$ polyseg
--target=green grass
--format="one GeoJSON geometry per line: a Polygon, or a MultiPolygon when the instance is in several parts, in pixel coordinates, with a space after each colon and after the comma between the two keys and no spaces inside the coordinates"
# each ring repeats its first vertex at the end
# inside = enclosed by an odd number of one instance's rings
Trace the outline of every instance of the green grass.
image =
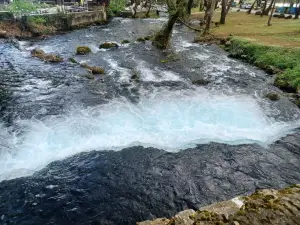
{"type": "Polygon", "coordinates": [[[263,69],[277,74],[274,84],[280,88],[291,91],[296,92],[297,90],[300,91],[300,49],[293,49],[281,47],[269,46],[258,44],[253,43],[239,38],[232,38],[230,47],[227,49],[232,57],[246,59],[246,60],[263,69]]]}

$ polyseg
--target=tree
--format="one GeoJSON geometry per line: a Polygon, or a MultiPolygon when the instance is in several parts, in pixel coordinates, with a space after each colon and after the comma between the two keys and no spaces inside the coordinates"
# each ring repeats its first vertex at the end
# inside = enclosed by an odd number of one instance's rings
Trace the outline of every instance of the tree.
{"type": "Polygon", "coordinates": [[[33,4],[31,1],[27,0],[14,0],[9,6],[8,8],[10,12],[12,12],[15,16],[19,18],[25,15],[28,15],[37,10],[38,6],[37,4],[33,4]]]}
{"type": "Polygon", "coordinates": [[[199,3],[199,12],[203,11],[204,9],[204,0],[200,0],[199,3]]]}
{"type": "Polygon", "coordinates": [[[300,9],[300,0],[298,0],[296,4],[296,6],[298,6],[297,10],[296,8],[295,19],[299,19],[300,9]]]}
{"type": "Polygon", "coordinates": [[[168,21],[163,27],[154,37],[153,41],[153,45],[161,49],[166,49],[169,43],[169,41],[174,25],[179,17],[183,17],[186,13],[187,9],[187,1],[185,0],[166,0],[168,8],[169,13],[169,17],[168,21]]]}
{"type": "Polygon", "coordinates": [[[273,0],[272,4],[273,2],[272,6],[272,10],[268,20],[268,26],[271,26],[271,19],[272,19],[275,8],[275,5],[276,1],[274,0],[273,0]]]}
{"type": "Polygon", "coordinates": [[[149,4],[148,10],[147,11],[145,17],[149,17],[149,15],[152,5],[152,0],[148,0],[149,4]]]}
{"type": "Polygon", "coordinates": [[[193,6],[193,0],[188,0],[187,5],[187,14],[190,15],[191,15],[191,10],[193,6]]]}
{"type": "Polygon", "coordinates": [[[265,9],[264,14],[265,15],[269,15],[270,11],[271,11],[272,7],[274,4],[275,0],[271,0],[271,2],[267,9],[265,9]]]}
{"type": "Polygon", "coordinates": [[[226,14],[226,10],[227,0],[221,0],[221,8],[222,6],[221,11],[220,24],[225,24],[226,14]]]}
{"type": "Polygon", "coordinates": [[[248,12],[246,13],[251,14],[251,12],[253,9],[257,1],[258,0],[255,0],[251,6],[251,7],[248,11],[248,12]]]}
{"type": "MultiPolygon", "coordinates": [[[[264,14],[265,16],[265,14],[267,3],[269,1],[265,0],[263,7],[261,12],[262,12],[260,16],[263,17],[264,14]]],[[[267,13],[267,15],[268,15],[268,14],[267,13]]]]}
{"type": "Polygon", "coordinates": [[[205,14],[206,22],[206,26],[203,34],[205,35],[209,33],[211,22],[215,8],[216,0],[206,0],[207,4],[206,2],[206,16],[205,14]]]}

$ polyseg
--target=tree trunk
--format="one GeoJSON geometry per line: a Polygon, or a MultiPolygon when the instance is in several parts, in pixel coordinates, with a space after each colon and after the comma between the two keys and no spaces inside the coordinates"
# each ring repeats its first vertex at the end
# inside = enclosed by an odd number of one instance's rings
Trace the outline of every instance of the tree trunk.
{"type": "Polygon", "coordinates": [[[204,0],[200,0],[199,5],[199,12],[203,11],[204,9],[204,0]]]}
{"type": "Polygon", "coordinates": [[[300,9],[300,0],[298,0],[296,4],[296,8],[298,4],[298,8],[296,9],[295,18],[293,19],[299,19],[300,9]]]}
{"type": "Polygon", "coordinates": [[[227,4],[226,15],[228,14],[233,2],[234,2],[234,0],[230,0],[228,6],[227,4]]]}
{"type": "Polygon", "coordinates": [[[154,39],[152,44],[161,49],[166,49],[169,43],[169,41],[173,28],[173,27],[177,20],[179,16],[178,17],[178,12],[175,12],[177,13],[173,15],[169,15],[169,19],[167,23],[168,24],[165,24],[163,28],[156,34],[154,39]]]}
{"type": "Polygon", "coordinates": [[[193,4],[193,0],[188,0],[187,9],[187,14],[190,15],[191,15],[191,11],[193,4]]]}
{"type": "Polygon", "coordinates": [[[266,10],[264,11],[264,15],[269,15],[270,10],[271,10],[273,5],[275,1],[276,0],[272,0],[270,4],[266,10]]]}
{"type": "Polygon", "coordinates": [[[268,20],[268,26],[269,26],[273,25],[271,23],[271,21],[275,8],[275,2],[276,4],[275,0],[273,2],[272,10],[268,20]]]}
{"type": "Polygon", "coordinates": [[[262,12],[260,16],[263,17],[264,14],[265,16],[265,12],[267,4],[267,2],[269,1],[265,0],[265,2],[263,6],[263,8],[261,12],[262,12]]]}
{"type": "Polygon", "coordinates": [[[221,11],[220,24],[225,24],[226,14],[226,8],[227,0],[221,0],[222,2],[221,1],[222,6],[221,11]]]}
{"type": "Polygon", "coordinates": [[[207,2],[211,0],[204,0],[204,4],[205,10],[204,20],[206,21],[208,12],[209,10],[209,2],[207,2]]]}
{"type": "Polygon", "coordinates": [[[219,0],[216,0],[214,10],[216,10],[218,6],[219,0]]]}
{"type": "Polygon", "coordinates": [[[253,11],[254,6],[257,1],[258,0],[255,0],[251,6],[251,7],[248,11],[248,12],[246,13],[251,14],[252,9],[253,11]]]}
{"type": "Polygon", "coordinates": [[[211,22],[215,8],[215,5],[217,1],[215,0],[209,0],[211,1],[207,3],[207,11],[206,26],[203,34],[205,35],[209,33],[211,22]]]}
{"type": "Polygon", "coordinates": [[[299,5],[296,11],[295,18],[295,19],[299,19],[300,9],[300,5],[299,5]]]}
{"type": "Polygon", "coordinates": [[[149,0],[149,6],[147,11],[145,17],[149,17],[149,15],[152,5],[152,0],[149,0]]]}

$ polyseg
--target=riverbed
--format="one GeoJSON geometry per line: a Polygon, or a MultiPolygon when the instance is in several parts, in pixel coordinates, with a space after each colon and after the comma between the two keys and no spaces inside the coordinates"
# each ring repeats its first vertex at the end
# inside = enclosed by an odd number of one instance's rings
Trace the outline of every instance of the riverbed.
{"type": "Polygon", "coordinates": [[[8,223],[41,224],[81,224],[83,220],[90,224],[132,224],[137,221],[171,215],[185,208],[197,208],[204,204],[247,193],[261,187],[280,187],[300,181],[300,131],[300,110],[283,95],[279,101],[274,102],[264,97],[267,92],[282,92],[272,85],[273,77],[250,65],[227,57],[227,53],[215,45],[201,45],[193,43],[194,33],[179,24],[174,29],[170,50],[163,52],[154,48],[150,41],[136,42],[137,38],[145,36],[162,26],[166,19],[125,19],[115,18],[107,25],[78,30],[66,34],[50,37],[43,40],[21,41],[18,46],[7,43],[0,44],[0,113],[1,117],[0,128],[0,193],[0,218],[8,223]],[[61,55],[66,61],[58,64],[50,64],[31,57],[30,50],[40,48],[47,52],[61,55]],[[73,56],[78,62],[103,67],[106,73],[89,80],[85,69],[68,61],[73,56]],[[75,56],[75,48],[81,45],[89,46],[93,52],[85,56],[75,56]],[[107,40],[119,43],[120,47],[116,49],[99,50],[99,45],[107,40]],[[201,79],[210,82],[206,85],[196,85],[192,82],[201,79]],[[131,43],[122,45],[121,41],[126,39],[131,43]],[[139,79],[132,79],[132,74],[137,74],[139,79]],[[13,207],[7,208],[11,200],[13,207]]]}

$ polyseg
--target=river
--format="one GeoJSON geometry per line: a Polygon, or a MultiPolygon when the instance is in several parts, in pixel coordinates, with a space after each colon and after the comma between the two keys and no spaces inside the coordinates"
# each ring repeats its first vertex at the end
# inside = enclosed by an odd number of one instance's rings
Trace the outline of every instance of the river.
{"type": "Polygon", "coordinates": [[[0,191],[4,191],[0,198],[0,218],[8,223],[41,224],[81,224],[79,217],[90,218],[90,224],[128,224],[157,216],[168,216],[185,208],[196,208],[207,203],[245,193],[259,187],[279,187],[300,181],[299,133],[300,121],[300,110],[283,96],[275,103],[263,97],[267,92],[281,92],[272,85],[273,77],[254,67],[227,57],[227,53],[215,45],[200,45],[193,42],[194,33],[179,24],[175,26],[170,50],[163,52],[154,48],[150,42],[135,42],[136,38],[145,36],[162,25],[166,19],[123,19],[115,18],[108,25],[92,27],[40,40],[21,41],[19,48],[4,42],[0,45],[0,128],[0,191]],[[55,53],[64,57],[65,61],[58,64],[50,64],[31,57],[30,50],[40,48],[49,53],[55,53]],[[87,79],[85,69],[67,60],[73,56],[78,62],[103,67],[107,74],[87,79]],[[89,46],[93,52],[85,56],[75,56],[75,48],[81,45],[89,46]],[[99,50],[99,45],[106,41],[113,41],[120,44],[118,49],[99,50]],[[65,211],[47,207],[53,200],[57,202],[52,204],[64,208],[69,203],[73,206],[65,211]],[[197,86],[192,83],[200,78],[211,81],[207,86],[197,86]],[[15,208],[5,209],[9,199],[13,199],[15,208]],[[161,62],[170,54],[174,57],[166,63],[161,62]],[[94,212],[82,212],[86,204],[94,212]],[[140,75],[138,80],[130,79],[134,73],[140,75]],[[187,193],[181,193],[185,185],[190,188],[187,193]],[[124,39],[129,40],[131,44],[120,45],[124,39]],[[27,202],[31,199],[30,205],[22,206],[21,201],[27,202]],[[128,208],[133,210],[120,215],[121,211],[128,208]],[[21,192],[9,193],[19,186],[21,192]],[[268,175],[277,179],[267,181],[268,175]],[[48,210],[47,216],[43,217],[43,212],[48,210]],[[232,179],[236,175],[240,182],[232,179]],[[45,197],[46,202],[37,200],[45,197]],[[59,186],[63,187],[58,191],[54,191],[59,186]],[[87,180],[76,181],[80,177],[87,180]],[[76,213],[68,217],[71,211],[76,213]],[[14,217],[7,216],[20,213],[14,217]],[[34,209],[39,204],[39,210],[34,209]]]}

